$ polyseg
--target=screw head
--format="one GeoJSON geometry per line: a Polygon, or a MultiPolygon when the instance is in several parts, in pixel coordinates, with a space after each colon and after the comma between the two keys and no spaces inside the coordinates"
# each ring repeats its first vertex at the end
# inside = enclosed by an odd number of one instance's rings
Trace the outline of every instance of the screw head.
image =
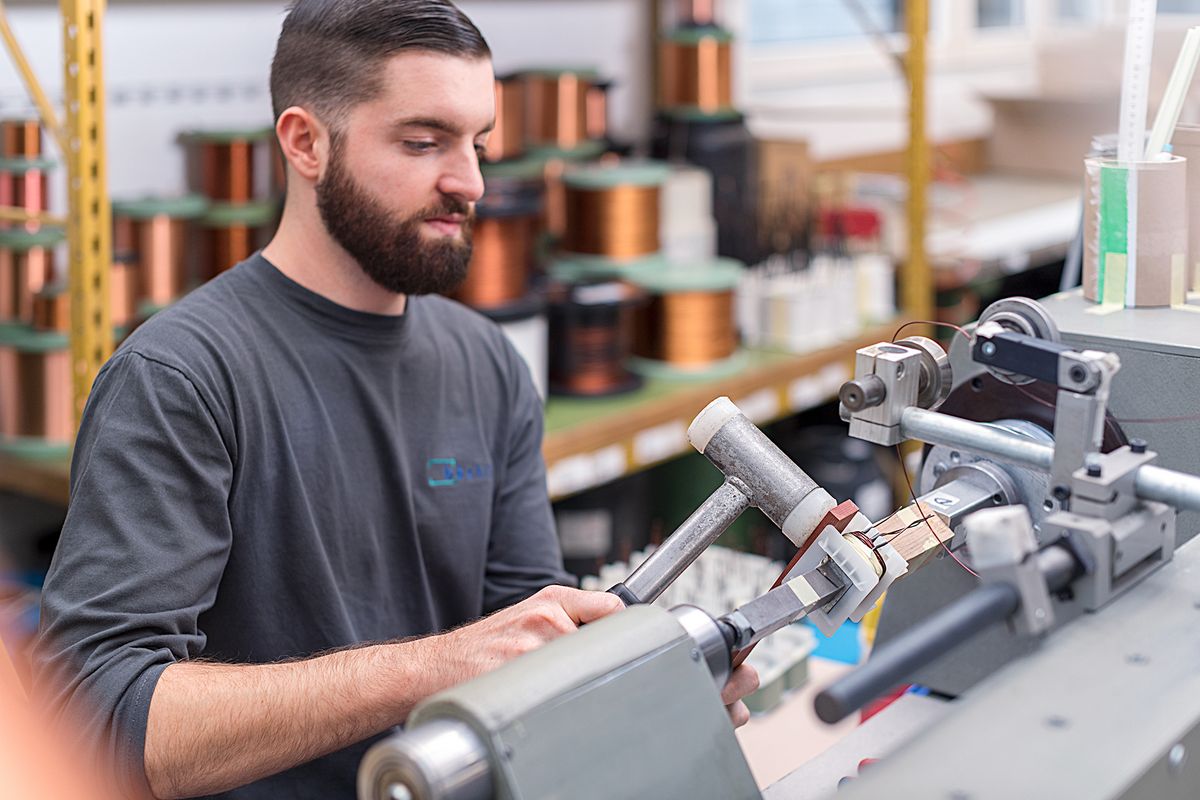
{"type": "Polygon", "coordinates": [[[1134,438],[1129,441],[1131,451],[1136,454],[1142,454],[1146,452],[1148,448],[1148,444],[1144,439],[1134,438]]]}
{"type": "Polygon", "coordinates": [[[699,662],[701,658],[701,652],[697,649],[691,649],[690,655],[693,661],[699,662]]]}
{"type": "Polygon", "coordinates": [[[1071,492],[1068,487],[1059,485],[1061,486],[1055,486],[1052,491],[1052,495],[1054,499],[1063,502],[1070,498],[1071,492]]]}
{"type": "Polygon", "coordinates": [[[981,347],[981,352],[985,357],[990,358],[994,356],[997,349],[995,343],[988,341],[990,342],[984,342],[981,347]]]}
{"type": "Polygon", "coordinates": [[[1087,377],[1086,370],[1081,366],[1074,366],[1069,371],[1069,378],[1076,383],[1082,383],[1087,377]]]}

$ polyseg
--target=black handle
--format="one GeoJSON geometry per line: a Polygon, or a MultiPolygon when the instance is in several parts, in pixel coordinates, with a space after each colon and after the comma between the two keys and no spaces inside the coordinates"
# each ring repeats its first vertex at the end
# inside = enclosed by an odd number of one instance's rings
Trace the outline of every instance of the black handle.
{"type": "Polygon", "coordinates": [[[831,724],[838,722],[902,682],[916,670],[934,660],[996,622],[1003,620],[1016,611],[1020,603],[1019,591],[1009,583],[999,582],[980,586],[949,606],[914,626],[898,638],[874,652],[868,661],[819,693],[815,699],[815,709],[819,719],[831,724]]]}

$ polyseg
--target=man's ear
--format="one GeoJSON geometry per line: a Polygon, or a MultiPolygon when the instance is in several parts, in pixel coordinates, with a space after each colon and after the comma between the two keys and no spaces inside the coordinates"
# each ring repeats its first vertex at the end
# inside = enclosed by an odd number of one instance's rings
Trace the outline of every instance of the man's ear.
{"type": "Polygon", "coordinates": [[[281,113],[275,127],[281,150],[287,163],[300,177],[315,182],[319,178],[328,159],[330,138],[328,128],[307,109],[294,105],[281,113]]]}

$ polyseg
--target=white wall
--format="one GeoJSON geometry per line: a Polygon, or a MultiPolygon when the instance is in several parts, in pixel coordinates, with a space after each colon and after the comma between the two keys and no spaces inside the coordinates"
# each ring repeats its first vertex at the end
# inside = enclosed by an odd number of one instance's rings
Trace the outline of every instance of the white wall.
{"type": "MultiPolygon", "coordinates": [[[[182,191],[184,182],[182,154],[174,139],[185,128],[255,127],[270,123],[268,68],[286,4],[268,1],[127,3],[116,0],[109,5],[105,30],[105,73],[109,102],[107,122],[110,190],[115,198],[182,191]]],[[[611,111],[614,133],[623,137],[642,137],[648,128],[650,50],[645,0],[466,0],[459,5],[477,22],[493,49],[496,68],[502,72],[528,66],[574,65],[593,66],[616,81],[611,111]]],[[[61,25],[56,5],[10,7],[9,16],[17,36],[46,90],[57,100],[61,97],[61,25]]],[[[33,111],[12,62],[0,63],[0,117],[33,111]]],[[[62,210],[62,188],[53,191],[55,209],[62,210]]]]}

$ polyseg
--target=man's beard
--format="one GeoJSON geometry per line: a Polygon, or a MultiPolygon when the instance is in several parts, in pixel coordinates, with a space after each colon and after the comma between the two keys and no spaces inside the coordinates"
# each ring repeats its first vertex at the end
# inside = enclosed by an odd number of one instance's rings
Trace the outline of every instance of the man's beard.
{"type": "Polygon", "coordinates": [[[462,223],[462,237],[445,237],[432,241],[420,232],[424,220],[452,214],[470,215],[469,204],[447,196],[442,203],[422,210],[399,222],[343,168],[338,148],[334,148],[326,174],[315,187],[318,210],[328,232],[357,262],[367,276],[388,291],[410,295],[445,293],[457,287],[466,277],[471,255],[471,215],[462,223]]]}

